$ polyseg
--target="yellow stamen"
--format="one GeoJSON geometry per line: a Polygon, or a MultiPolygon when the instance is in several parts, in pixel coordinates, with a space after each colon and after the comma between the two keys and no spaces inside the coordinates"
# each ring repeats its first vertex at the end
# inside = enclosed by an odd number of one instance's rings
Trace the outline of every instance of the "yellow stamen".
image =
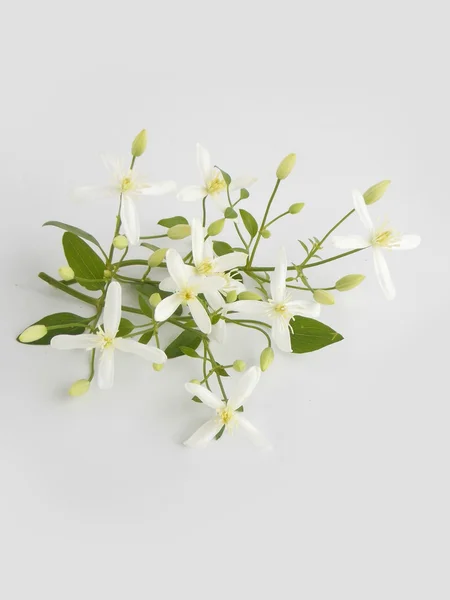
{"type": "Polygon", "coordinates": [[[129,191],[134,188],[134,183],[132,177],[128,176],[124,176],[121,183],[121,188],[123,192],[129,191]]]}
{"type": "Polygon", "coordinates": [[[197,272],[202,275],[208,274],[212,272],[213,270],[213,264],[211,260],[207,259],[206,259],[196,268],[197,272]]]}
{"type": "Polygon", "coordinates": [[[231,408],[227,407],[224,408],[217,411],[220,419],[223,424],[227,426],[231,425],[230,424],[233,420],[234,416],[234,412],[231,408]]]}
{"type": "Polygon", "coordinates": [[[221,174],[219,172],[213,179],[208,182],[207,188],[208,194],[213,195],[221,192],[226,188],[226,184],[221,174]]]}
{"type": "Polygon", "coordinates": [[[189,288],[185,288],[187,289],[182,290],[179,292],[183,303],[186,303],[196,297],[195,293],[189,288]]]}

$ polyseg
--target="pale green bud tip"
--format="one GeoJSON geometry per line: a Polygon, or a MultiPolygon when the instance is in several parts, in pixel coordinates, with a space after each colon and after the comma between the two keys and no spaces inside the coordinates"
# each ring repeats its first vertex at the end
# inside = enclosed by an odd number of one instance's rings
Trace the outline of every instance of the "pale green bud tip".
{"type": "Polygon", "coordinates": [[[318,303],[324,305],[333,305],[335,302],[333,295],[329,292],[324,290],[315,290],[313,294],[314,300],[318,303]]]}
{"type": "Polygon", "coordinates": [[[158,372],[162,370],[164,366],[164,364],[160,363],[153,363],[152,365],[154,370],[158,372]]]}
{"type": "Polygon", "coordinates": [[[267,239],[271,237],[271,232],[267,229],[263,229],[261,232],[261,236],[265,239],[267,239]]]}
{"type": "Polygon", "coordinates": [[[276,175],[278,179],[282,180],[288,177],[293,169],[296,163],[296,156],[293,152],[284,158],[281,162],[276,172],[276,175]]]}
{"type": "Polygon", "coordinates": [[[383,196],[391,182],[390,180],[384,180],[372,186],[363,194],[366,205],[372,204],[379,200],[383,196]]]}
{"type": "Polygon", "coordinates": [[[196,379],[192,379],[191,381],[190,379],[190,383],[199,385],[201,384],[200,380],[196,379]]]}
{"type": "Polygon", "coordinates": [[[119,235],[114,238],[113,242],[113,246],[117,249],[119,250],[123,250],[127,248],[128,246],[128,240],[126,236],[122,235],[119,235]]]}
{"type": "Polygon", "coordinates": [[[170,239],[174,240],[178,240],[183,239],[187,237],[191,234],[191,227],[187,224],[179,224],[169,228],[167,234],[170,239]]]}
{"type": "Polygon", "coordinates": [[[269,367],[273,361],[274,357],[274,352],[272,348],[270,347],[266,347],[262,352],[260,356],[260,367],[262,371],[266,371],[269,367]]]}
{"type": "Polygon", "coordinates": [[[254,292],[248,291],[243,291],[245,292],[241,292],[238,296],[239,300],[261,300],[261,296],[254,292]]]}
{"type": "Polygon", "coordinates": [[[209,225],[207,232],[210,237],[219,235],[222,231],[224,227],[225,222],[225,218],[223,218],[215,221],[209,225]]]}
{"type": "Polygon", "coordinates": [[[231,303],[236,301],[237,297],[237,293],[236,290],[231,290],[233,291],[228,292],[226,298],[227,303],[231,303]]]}
{"type": "Polygon", "coordinates": [[[228,207],[227,207],[224,213],[225,218],[230,219],[236,219],[238,216],[237,212],[230,206],[228,207]]]}
{"type": "Polygon", "coordinates": [[[304,203],[294,203],[296,204],[292,204],[289,208],[289,213],[292,214],[298,214],[304,207],[304,203]]]}
{"type": "Polygon", "coordinates": [[[346,276],[345,276],[337,281],[335,285],[336,289],[341,292],[348,291],[360,285],[365,278],[365,276],[360,274],[351,274],[346,276]]]}
{"type": "Polygon", "coordinates": [[[64,266],[60,268],[59,267],[58,272],[62,280],[67,281],[73,280],[75,276],[75,274],[73,270],[70,266],[64,266]]]}
{"type": "Polygon", "coordinates": [[[148,265],[151,267],[155,267],[159,266],[164,259],[166,255],[168,249],[166,248],[161,248],[153,252],[148,259],[148,265]]]}
{"type": "Polygon", "coordinates": [[[103,271],[104,278],[109,279],[112,277],[112,272],[109,270],[107,269],[103,271]]]}
{"type": "Polygon", "coordinates": [[[19,341],[23,343],[30,343],[38,340],[42,338],[46,335],[48,330],[45,325],[34,325],[29,327],[21,333],[19,337],[19,341]]]}
{"type": "Polygon", "coordinates": [[[246,367],[246,363],[242,360],[235,360],[233,363],[233,369],[238,372],[242,372],[245,371],[246,367]]]}
{"type": "Polygon", "coordinates": [[[83,395],[89,391],[90,385],[90,381],[86,379],[81,379],[72,384],[72,385],[69,390],[69,395],[73,397],[77,397],[83,395]]]}
{"type": "Polygon", "coordinates": [[[156,292],[150,295],[149,302],[152,307],[156,307],[161,301],[161,297],[159,293],[156,292]]]}
{"type": "Polygon", "coordinates": [[[135,138],[132,144],[131,152],[134,157],[139,157],[145,152],[147,144],[147,133],[144,128],[135,138]]]}

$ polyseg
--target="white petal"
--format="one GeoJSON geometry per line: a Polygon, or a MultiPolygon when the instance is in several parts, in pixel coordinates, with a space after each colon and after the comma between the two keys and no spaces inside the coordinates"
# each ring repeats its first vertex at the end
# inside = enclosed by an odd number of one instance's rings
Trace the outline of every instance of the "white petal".
{"type": "Polygon", "coordinates": [[[413,249],[419,246],[421,239],[419,235],[409,234],[411,235],[403,235],[400,240],[398,245],[391,246],[393,250],[404,250],[413,249]]]}
{"type": "Polygon", "coordinates": [[[200,427],[189,439],[184,442],[184,445],[194,448],[204,448],[215,436],[219,432],[223,425],[218,419],[212,419],[200,427]]]}
{"type": "Polygon", "coordinates": [[[257,181],[257,178],[249,175],[243,175],[238,177],[233,180],[230,185],[230,190],[239,190],[244,188],[247,189],[257,181]]]}
{"type": "Polygon", "coordinates": [[[159,322],[164,321],[171,317],[173,313],[177,310],[181,303],[180,297],[176,293],[169,296],[164,299],[156,306],[154,316],[155,316],[155,320],[159,322]]]}
{"type": "Polygon", "coordinates": [[[110,349],[103,350],[99,359],[97,369],[97,384],[100,389],[109,389],[113,386],[114,380],[114,351],[111,347],[110,349]]]}
{"type": "Polygon", "coordinates": [[[286,352],[292,352],[290,335],[290,331],[288,325],[283,317],[280,317],[273,320],[272,327],[272,338],[276,345],[281,351],[286,352]]]}
{"type": "Polygon", "coordinates": [[[226,322],[221,318],[216,324],[212,326],[212,330],[210,335],[211,339],[215,340],[218,344],[224,344],[226,340],[226,335],[227,331],[226,322]]]}
{"type": "Polygon", "coordinates": [[[369,240],[365,237],[360,235],[349,235],[347,236],[336,236],[332,237],[331,242],[333,246],[339,249],[348,250],[358,249],[367,247],[371,245],[369,240]]]}
{"type": "Polygon", "coordinates": [[[356,190],[352,192],[354,207],[357,213],[365,228],[372,232],[374,228],[373,223],[363,196],[360,191],[356,190]]]}
{"type": "Polygon", "coordinates": [[[203,181],[207,184],[212,178],[213,172],[213,168],[209,152],[200,144],[198,142],[196,147],[197,151],[197,164],[201,174],[203,181]]]}
{"type": "Polygon", "coordinates": [[[247,253],[241,252],[231,252],[233,253],[226,254],[216,258],[214,262],[216,272],[226,272],[246,264],[248,257],[247,253]]]}
{"type": "Polygon", "coordinates": [[[282,247],[279,252],[278,263],[271,278],[270,286],[271,290],[272,299],[276,302],[283,302],[285,297],[286,286],[287,266],[287,258],[285,249],[282,247]]]}
{"type": "Polygon", "coordinates": [[[177,289],[182,289],[186,285],[188,276],[187,274],[187,270],[179,253],[175,250],[171,248],[167,251],[166,256],[166,263],[168,271],[170,276],[174,281],[177,286],[177,289]]]}
{"type": "Polygon", "coordinates": [[[215,311],[219,310],[220,309],[225,306],[225,302],[221,294],[217,291],[212,291],[214,292],[204,292],[205,297],[210,307],[215,311]]]}
{"type": "Polygon", "coordinates": [[[236,414],[235,416],[239,425],[240,425],[247,436],[252,442],[256,446],[263,449],[271,449],[271,445],[265,437],[260,433],[258,429],[253,426],[248,420],[239,414],[236,414]]]}
{"type": "Polygon", "coordinates": [[[127,237],[130,245],[134,246],[139,245],[140,231],[140,224],[135,204],[132,198],[128,196],[123,196],[120,214],[125,234],[127,237]]]}
{"type": "Polygon", "coordinates": [[[178,199],[185,202],[191,202],[201,200],[207,196],[208,192],[204,186],[187,186],[180,190],[177,195],[178,199]]]}
{"type": "Polygon", "coordinates": [[[137,189],[135,193],[143,195],[155,196],[158,195],[164,195],[175,191],[177,187],[175,181],[162,181],[160,182],[155,182],[137,189]]]}
{"type": "Polygon", "coordinates": [[[192,219],[191,228],[192,252],[195,266],[199,266],[204,259],[204,235],[205,237],[204,229],[200,220],[200,219],[196,218],[192,219]]]}
{"type": "Polygon", "coordinates": [[[105,186],[85,186],[76,188],[71,195],[73,200],[78,201],[93,200],[110,198],[118,195],[119,191],[117,187],[110,185],[105,186]]]}
{"type": "Polygon", "coordinates": [[[121,312],[122,292],[120,284],[114,281],[109,284],[106,296],[103,314],[103,323],[105,332],[107,336],[113,338],[116,336],[119,326],[121,318],[121,312]]]}
{"type": "Polygon", "coordinates": [[[233,311],[245,313],[262,315],[267,313],[270,309],[269,303],[263,301],[249,300],[240,300],[242,301],[237,301],[228,305],[228,310],[233,311]]]}
{"type": "Polygon", "coordinates": [[[312,318],[316,318],[319,317],[321,309],[319,304],[317,302],[296,300],[297,301],[291,301],[286,303],[286,307],[291,314],[295,315],[299,315],[312,318]]]}
{"type": "Polygon", "coordinates": [[[210,196],[217,208],[221,213],[224,213],[226,209],[227,209],[229,205],[228,200],[226,194],[222,193],[211,194],[210,196]]]}
{"type": "Polygon", "coordinates": [[[59,335],[52,338],[50,343],[53,348],[64,350],[81,349],[92,349],[101,343],[101,338],[96,334],[91,334],[69,335],[65,334],[63,335],[59,335]]]}
{"type": "Polygon", "coordinates": [[[251,395],[259,381],[261,374],[261,370],[258,366],[253,366],[245,373],[240,377],[235,390],[229,400],[229,406],[234,410],[240,407],[249,396],[251,395]]]}
{"type": "Polygon", "coordinates": [[[391,300],[395,298],[396,293],[385,258],[382,249],[375,246],[373,251],[374,255],[374,262],[376,275],[380,285],[387,299],[391,300]]]}
{"type": "Polygon", "coordinates": [[[221,289],[224,287],[225,281],[223,277],[219,275],[204,277],[193,276],[189,280],[189,285],[193,287],[199,293],[203,293],[216,291],[221,289]]]}
{"type": "Polygon", "coordinates": [[[175,292],[177,291],[177,287],[175,283],[171,277],[168,277],[164,279],[159,283],[160,290],[168,292],[175,292]]]}
{"type": "Polygon", "coordinates": [[[208,314],[203,306],[200,301],[196,297],[187,303],[190,310],[193,318],[199,328],[203,333],[208,334],[211,332],[211,322],[208,314]]]}
{"type": "Polygon", "coordinates": [[[190,382],[185,384],[185,389],[193,396],[197,396],[205,404],[210,407],[214,409],[223,408],[225,404],[218,397],[204,386],[190,382]]]}
{"type": "Polygon", "coordinates": [[[121,337],[115,339],[115,346],[118,350],[134,354],[154,363],[163,364],[167,359],[166,354],[160,349],[140,343],[138,341],[126,338],[119,338],[121,337]]]}

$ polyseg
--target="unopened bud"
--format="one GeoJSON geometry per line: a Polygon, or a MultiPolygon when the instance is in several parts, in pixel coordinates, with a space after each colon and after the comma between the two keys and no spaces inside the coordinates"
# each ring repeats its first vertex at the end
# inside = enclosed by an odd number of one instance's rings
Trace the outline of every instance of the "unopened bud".
{"type": "Polygon", "coordinates": [[[228,219],[236,219],[238,216],[237,212],[230,206],[228,207],[227,207],[224,213],[225,218],[228,219]]]}
{"type": "Polygon", "coordinates": [[[267,229],[263,229],[261,232],[261,236],[265,239],[267,239],[271,237],[271,232],[267,229]]]}
{"type": "Polygon", "coordinates": [[[58,272],[62,280],[67,281],[73,280],[75,276],[75,274],[73,270],[70,266],[63,266],[58,269],[58,272]]]}
{"type": "Polygon", "coordinates": [[[192,379],[191,381],[190,379],[190,383],[199,385],[201,384],[200,380],[196,379],[192,379]]]}
{"type": "Polygon", "coordinates": [[[289,209],[288,208],[290,214],[298,214],[304,207],[304,203],[295,203],[290,206],[289,209]]]}
{"type": "Polygon", "coordinates": [[[152,364],[154,371],[158,372],[162,370],[164,366],[164,364],[162,363],[154,363],[152,364]]]}
{"type": "Polygon", "coordinates": [[[133,157],[139,157],[145,152],[147,144],[147,133],[144,128],[135,138],[132,144],[131,152],[133,157]]]}
{"type": "Polygon", "coordinates": [[[246,367],[246,363],[242,360],[235,360],[233,363],[233,369],[238,372],[242,372],[245,371],[246,367]]]}
{"type": "Polygon", "coordinates": [[[273,361],[274,357],[274,352],[272,348],[270,347],[266,347],[262,352],[260,356],[260,367],[262,371],[266,371],[269,367],[273,361]]]}
{"type": "Polygon", "coordinates": [[[390,180],[384,180],[370,187],[363,195],[366,205],[370,205],[374,203],[380,199],[384,194],[391,182],[390,180]]]}
{"type": "Polygon", "coordinates": [[[226,302],[229,303],[235,302],[237,298],[237,291],[235,290],[231,290],[233,291],[228,292],[226,296],[226,302]]]}
{"type": "Polygon", "coordinates": [[[175,240],[179,240],[183,239],[187,237],[191,234],[191,229],[190,225],[186,224],[177,224],[168,229],[167,235],[170,239],[175,240]]]}
{"type": "Polygon", "coordinates": [[[48,331],[45,325],[34,325],[29,327],[20,334],[18,338],[20,342],[25,343],[30,343],[38,340],[42,338],[46,335],[48,331]]]}
{"type": "Polygon", "coordinates": [[[113,242],[113,246],[117,249],[119,250],[123,250],[127,248],[128,246],[128,240],[126,236],[122,235],[119,235],[114,238],[113,242]]]}
{"type": "Polygon", "coordinates": [[[318,289],[314,291],[313,296],[315,301],[320,304],[325,305],[333,305],[335,302],[334,297],[330,292],[323,290],[318,289]]]}
{"type": "Polygon", "coordinates": [[[293,169],[296,163],[296,156],[293,152],[284,158],[279,165],[276,174],[277,178],[280,180],[287,178],[293,169]]]}
{"type": "Polygon", "coordinates": [[[224,227],[226,219],[222,217],[222,219],[217,220],[210,224],[207,230],[208,235],[212,237],[215,236],[219,235],[222,231],[224,227]]]}
{"type": "Polygon", "coordinates": [[[72,385],[69,390],[69,395],[73,397],[77,397],[83,395],[89,391],[90,385],[90,381],[86,379],[81,379],[72,384],[72,385]]]}
{"type": "Polygon", "coordinates": [[[161,297],[159,293],[155,292],[149,297],[149,302],[151,306],[155,308],[161,301],[161,297]]]}
{"type": "Polygon", "coordinates": [[[168,249],[166,248],[160,248],[152,253],[149,257],[148,259],[148,263],[149,267],[155,267],[159,266],[164,259],[166,255],[168,249]]]}
{"type": "Polygon", "coordinates": [[[348,291],[360,285],[365,278],[365,276],[360,274],[351,274],[346,276],[345,276],[338,280],[335,285],[336,289],[341,292],[348,291]]]}
{"type": "Polygon", "coordinates": [[[109,269],[105,269],[107,270],[104,270],[103,275],[105,279],[110,279],[112,277],[112,273],[109,269]]]}
{"type": "Polygon", "coordinates": [[[260,295],[254,292],[248,291],[243,291],[245,292],[241,292],[238,296],[239,300],[260,300],[262,299],[260,295]]]}

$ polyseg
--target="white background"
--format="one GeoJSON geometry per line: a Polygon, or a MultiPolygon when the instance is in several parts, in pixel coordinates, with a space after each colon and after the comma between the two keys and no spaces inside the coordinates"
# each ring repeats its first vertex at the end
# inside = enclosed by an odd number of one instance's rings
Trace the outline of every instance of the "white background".
{"type": "MultiPolygon", "coordinates": [[[[448,31],[443,2],[227,2],[42,2],[11,3],[6,12],[1,40],[2,86],[0,133],[2,182],[1,261],[0,548],[3,554],[0,596],[6,600],[194,598],[421,599],[449,599],[449,508],[448,301],[449,138],[448,31]],[[297,169],[281,188],[277,204],[280,211],[293,202],[306,202],[303,213],[273,226],[272,238],[261,245],[260,262],[272,262],[275,249],[284,242],[293,261],[303,256],[297,238],[323,234],[351,207],[351,190],[387,178],[394,180],[384,199],[370,209],[376,219],[388,217],[401,232],[422,234],[420,249],[388,256],[399,297],[392,303],[385,301],[375,279],[370,258],[365,252],[310,274],[315,285],[328,285],[347,273],[364,272],[368,280],[356,291],[337,295],[335,307],[324,307],[322,319],[344,335],[345,341],[308,356],[279,356],[262,380],[246,415],[274,442],[273,453],[259,453],[241,436],[226,437],[203,452],[190,451],[180,444],[205,418],[206,408],[190,402],[182,384],[198,373],[188,359],[178,359],[158,375],[137,359],[121,356],[115,390],[70,400],[65,391],[73,381],[86,375],[84,355],[16,344],[15,336],[26,326],[51,311],[88,309],[54,292],[35,276],[42,269],[54,275],[64,262],[59,231],[39,226],[50,218],[86,227],[106,244],[110,239],[116,203],[74,204],[69,195],[75,186],[106,181],[99,153],[126,155],[132,138],[143,126],[149,130],[149,150],[139,164],[153,179],[176,179],[179,185],[198,183],[194,146],[198,140],[211,150],[214,161],[233,174],[249,171],[260,178],[246,207],[261,218],[278,162],[287,152],[298,152],[297,169]]],[[[181,206],[173,196],[144,201],[139,207],[146,231],[154,233],[157,219],[182,212],[191,217],[201,209],[198,205],[181,206]]],[[[262,347],[258,335],[242,338],[234,334],[227,349],[217,349],[218,357],[256,362],[262,347]]],[[[340,233],[359,233],[361,224],[354,217],[340,233]]]]}

